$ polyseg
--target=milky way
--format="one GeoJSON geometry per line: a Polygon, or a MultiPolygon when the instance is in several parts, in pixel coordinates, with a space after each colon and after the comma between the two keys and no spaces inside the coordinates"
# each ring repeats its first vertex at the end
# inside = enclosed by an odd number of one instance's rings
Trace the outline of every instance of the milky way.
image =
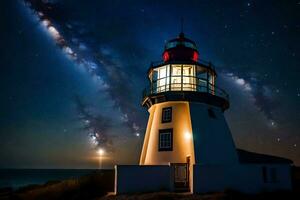
{"type": "MultiPolygon", "coordinates": [[[[121,119],[125,125],[129,127],[132,135],[139,136],[141,129],[139,124],[140,122],[136,106],[130,102],[127,102],[126,96],[130,95],[131,89],[122,83],[127,81],[118,64],[119,60],[114,57],[111,52],[104,48],[97,50],[94,49],[87,44],[82,37],[84,30],[83,25],[76,23],[68,23],[59,27],[68,35],[68,39],[63,36],[55,25],[51,18],[51,14],[56,7],[56,4],[49,1],[25,1],[25,5],[31,10],[33,15],[38,18],[41,24],[53,39],[65,55],[76,62],[79,66],[84,67],[96,81],[102,94],[109,96],[114,103],[116,109],[119,109],[121,113],[121,119]]],[[[76,102],[80,117],[91,139],[92,145],[99,147],[105,146],[112,150],[112,141],[108,138],[106,130],[108,126],[113,126],[111,121],[104,116],[99,115],[95,116],[88,114],[86,110],[80,101],[79,97],[76,97],[76,102]]]]}

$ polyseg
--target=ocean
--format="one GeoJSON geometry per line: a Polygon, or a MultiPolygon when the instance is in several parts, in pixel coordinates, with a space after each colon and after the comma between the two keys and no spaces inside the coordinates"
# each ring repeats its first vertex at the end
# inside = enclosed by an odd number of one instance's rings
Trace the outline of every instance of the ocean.
{"type": "Polygon", "coordinates": [[[12,189],[17,189],[24,186],[34,184],[43,184],[49,181],[53,181],[62,180],[73,178],[78,178],[82,176],[90,174],[93,172],[98,171],[95,169],[0,169],[0,188],[9,187],[14,188],[12,189]]]}

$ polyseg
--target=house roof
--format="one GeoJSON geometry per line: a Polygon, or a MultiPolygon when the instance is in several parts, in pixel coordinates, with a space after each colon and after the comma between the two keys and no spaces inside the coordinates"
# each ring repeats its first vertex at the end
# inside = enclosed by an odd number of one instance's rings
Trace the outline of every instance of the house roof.
{"type": "Polygon", "coordinates": [[[293,162],[292,160],[285,158],[269,155],[257,153],[251,152],[245,150],[239,149],[237,149],[237,151],[240,163],[248,163],[259,164],[257,163],[266,164],[292,164],[293,162]]]}

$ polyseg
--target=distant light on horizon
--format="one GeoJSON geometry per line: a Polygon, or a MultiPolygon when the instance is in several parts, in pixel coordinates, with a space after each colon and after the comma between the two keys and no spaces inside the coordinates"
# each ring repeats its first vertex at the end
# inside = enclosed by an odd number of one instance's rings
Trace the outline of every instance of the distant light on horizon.
{"type": "Polygon", "coordinates": [[[99,148],[101,149],[98,149],[97,153],[101,156],[105,154],[105,150],[103,148],[99,148]]]}

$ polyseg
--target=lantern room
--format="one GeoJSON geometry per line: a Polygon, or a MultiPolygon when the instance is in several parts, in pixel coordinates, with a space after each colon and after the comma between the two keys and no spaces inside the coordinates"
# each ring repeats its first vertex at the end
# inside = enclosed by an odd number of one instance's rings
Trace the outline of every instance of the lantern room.
{"type": "Polygon", "coordinates": [[[142,105],[146,105],[148,107],[159,101],[172,100],[181,100],[207,102],[207,103],[220,106],[224,109],[229,108],[229,102],[227,93],[216,86],[216,79],[217,75],[213,65],[209,62],[204,61],[199,59],[199,53],[195,42],[185,37],[183,33],[180,33],[178,37],[170,40],[166,44],[162,56],[162,61],[152,62],[148,71],[149,87],[144,90],[142,105]]]}
{"type": "Polygon", "coordinates": [[[205,67],[198,63],[181,64],[175,63],[171,63],[169,64],[165,64],[157,66],[151,69],[149,73],[149,77],[151,86],[151,93],[157,93],[169,91],[192,91],[207,92],[208,88],[212,94],[214,90],[214,86],[216,75],[215,71],[211,68],[205,67]]]}
{"type": "Polygon", "coordinates": [[[163,59],[163,62],[157,63],[152,63],[148,73],[150,81],[151,87],[151,93],[157,93],[169,91],[200,91],[204,92],[208,91],[212,93],[214,92],[214,88],[216,75],[215,71],[210,63],[204,63],[199,62],[199,55],[196,44],[191,40],[185,37],[183,33],[180,33],[178,37],[174,39],[168,41],[165,46],[164,51],[162,55],[163,59]]]}

